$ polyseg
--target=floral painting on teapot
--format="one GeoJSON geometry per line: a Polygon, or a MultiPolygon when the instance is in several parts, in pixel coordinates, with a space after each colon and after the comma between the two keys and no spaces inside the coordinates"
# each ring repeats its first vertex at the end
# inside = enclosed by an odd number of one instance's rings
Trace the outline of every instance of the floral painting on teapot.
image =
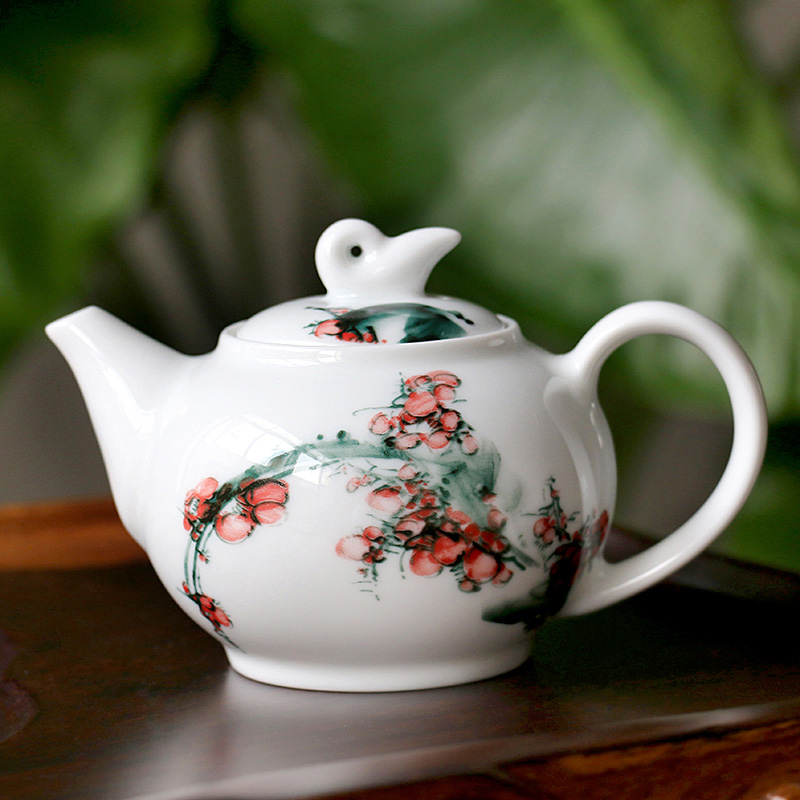
{"type": "Polygon", "coordinates": [[[420,303],[392,303],[355,309],[341,308],[313,307],[315,311],[325,312],[328,316],[324,319],[312,322],[307,327],[313,335],[319,338],[331,337],[344,342],[373,343],[412,343],[450,339],[463,337],[474,323],[459,311],[443,309],[420,303]]]}
{"type": "Polygon", "coordinates": [[[401,379],[395,397],[368,420],[369,441],[359,441],[346,431],[293,448],[225,482],[208,476],[187,492],[182,521],[189,535],[185,554],[182,593],[197,606],[214,631],[231,644],[234,621],[225,611],[223,599],[209,597],[201,587],[201,574],[209,561],[208,547],[212,537],[230,545],[240,543],[255,535],[266,535],[291,512],[291,477],[301,456],[309,455],[343,478],[344,492],[362,496],[368,524],[337,540],[332,555],[354,563],[354,582],[380,598],[381,575],[385,569],[396,569],[420,579],[452,579],[463,593],[475,593],[487,586],[503,588],[513,580],[515,573],[534,567],[544,572],[544,580],[522,598],[488,608],[482,616],[488,622],[536,627],[562,606],[579,570],[598,553],[608,530],[609,514],[604,510],[580,521],[577,512],[565,512],[554,475],[543,488],[544,502],[538,509],[522,515],[530,520],[526,551],[505,534],[508,518],[498,503],[495,487],[501,457],[490,442],[481,440],[460,411],[464,404],[457,396],[461,381],[452,371],[436,370],[401,379]]]}

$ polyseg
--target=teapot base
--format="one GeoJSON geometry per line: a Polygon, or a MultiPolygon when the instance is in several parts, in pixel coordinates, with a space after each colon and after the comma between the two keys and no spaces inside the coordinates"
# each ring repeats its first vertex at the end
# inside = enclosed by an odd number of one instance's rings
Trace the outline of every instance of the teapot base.
{"type": "Polygon", "coordinates": [[[243,676],[258,682],[289,688],[337,692],[380,692],[420,690],[469,683],[493,677],[512,670],[524,663],[531,654],[530,642],[524,642],[504,650],[466,660],[403,664],[351,666],[328,663],[300,663],[262,657],[226,647],[226,654],[232,668],[243,676]]]}

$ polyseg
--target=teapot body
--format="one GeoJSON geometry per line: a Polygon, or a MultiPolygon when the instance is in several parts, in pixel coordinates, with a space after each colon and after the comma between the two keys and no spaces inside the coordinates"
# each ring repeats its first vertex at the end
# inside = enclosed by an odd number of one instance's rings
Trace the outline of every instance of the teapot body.
{"type": "Polygon", "coordinates": [[[176,378],[153,439],[158,443],[143,471],[137,526],[158,576],[182,608],[222,643],[235,669],[259,681],[304,688],[357,691],[423,688],[480,679],[515,667],[528,657],[532,632],[562,606],[575,580],[601,550],[615,495],[615,465],[609,432],[593,397],[578,397],[559,373],[558,359],[525,342],[512,321],[503,331],[460,341],[315,349],[244,341],[226,330],[215,352],[192,359],[176,378]]]}
{"type": "Polygon", "coordinates": [[[355,691],[418,689],[474,681],[512,669],[528,657],[533,633],[550,615],[590,612],[640,592],[687,563],[723,531],[743,505],[758,475],[766,445],[767,415],[761,386],[746,355],[725,330],[691,309],[664,302],[635,302],[603,316],[564,356],[553,356],[524,341],[515,322],[468,302],[424,293],[425,279],[436,262],[461,236],[448,228],[425,228],[388,238],[364,220],[339,220],[322,233],[314,254],[327,294],[277,305],[223,331],[216,351],[200,357],[184,357],[92,306],[49,324],[46,330],[74,369],[99,440],[120,518],[148,554],[164,585],[184,610],[222,644],[234,669],[255,680],[298,688],[355,691]],[[706,502],[672,534],[643,552],[612,565],[601,557],[616,492],[616,468],[611,436],[596,397],[598,374],[609,355],[627,341],[646,334],[675,335],[699,347],[719,370],[730,397],[735,432],[728,464],[706,502]]]}

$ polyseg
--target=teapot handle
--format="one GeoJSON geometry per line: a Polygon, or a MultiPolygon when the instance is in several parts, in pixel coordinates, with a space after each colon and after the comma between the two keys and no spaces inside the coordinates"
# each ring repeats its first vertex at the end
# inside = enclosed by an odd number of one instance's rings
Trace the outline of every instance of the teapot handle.
{"type": "Polygon", "coordinates": [[[595,399],[600,370],[608,357],[616,348],[636,337],[648,334],[667,334],[686,340],[706,354],[720,372],[730,398],[733,420],[733,440],[729,459],[720,480],[703,505],[675,531],[643,552],[612,565],[599,555],[577,580],[560,615],[586,613],[612,604],[647,588],[676,571],[705,549],[730,523],[741,508],[755,483],[763,460],[767,434],[767,413],[763,393],[752,364],[735,340],[715,322],[688,308],[667,302],[647,301],[629,304],[610,313],[589,330],[574,349],[563,357],[573,380],[577,379],[579,393],[595,399]]]}

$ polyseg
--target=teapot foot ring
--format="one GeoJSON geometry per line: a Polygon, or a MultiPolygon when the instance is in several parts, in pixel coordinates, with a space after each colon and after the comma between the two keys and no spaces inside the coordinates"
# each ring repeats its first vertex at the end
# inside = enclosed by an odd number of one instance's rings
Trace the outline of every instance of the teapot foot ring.
{"type": "Polygon", "coordinates": [[[530,643],[526,642],[514,647],[470,659],[435,662],[427,661],[411,664],[369,665],[337,665],[330,663],[305,663],[266,658],[225,647],[230,666],[240,674],[254,681],[283,687],[310,690],[338,692],[374,692],[409,691],[465,684],[493,677],[510,671],[524,663],[531,654],[530,643]]]}

